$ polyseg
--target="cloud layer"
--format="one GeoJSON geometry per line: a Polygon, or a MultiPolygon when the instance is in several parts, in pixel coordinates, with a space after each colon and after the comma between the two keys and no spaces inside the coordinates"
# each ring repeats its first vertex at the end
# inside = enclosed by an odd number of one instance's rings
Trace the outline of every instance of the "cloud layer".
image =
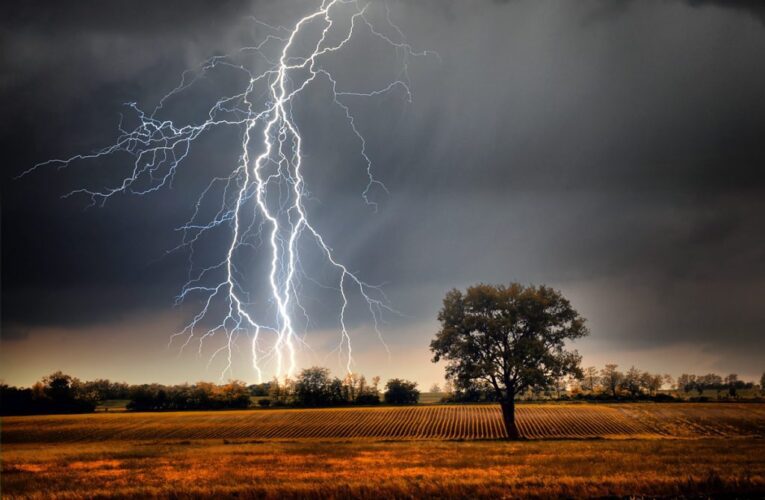
{"type": "MultiPolygon", "coordinates": [[[[299,118],[310,155],[315,221],[348,264],[371,282],[382,283],[402,317],[390,317],[392,341],[402,351],[422,352],[433,333],[435,315],[444,290],[477,282],[547,282],[562,289],[589,318],[593,333],[584,353],[598,359],[605,352],[670,350],[693,344],[717,355],[715,369],[755,374],[762,369],[749,353],[761,346],[765,273],[763,138],[765,131],[765,18],[758,2],[623,2],[583,1],[443,2],[391,2],[391,15],[415,47],[437,50],[442,60],[423,58],[410,64],[414,101],[408,106],[398,94],[353,104],[379,176],[391,193],[379,193],[380,211],[372,214],[361,201],[362,182],[353,137],[344,134],[341,116],[323,111],[321,86],[307,96],[299,118]]],[[[82,212],[87,200],[58,198],[70,188],[107,183],[124,165],[122,157],[14,181],[10,177],[39,161],[98,148],[112,141],[123,102],[152,104],[177,83],[180,72],[212,55],[226,53],[258,36],[251,14],[274,24],[288,23],[303,6],[281,2],[134,2],[123,12],[96,1],[69,6],[35,2],[3,7],[0,102],[7,115],[0,125],[4,144],[3,196],[3,342],[33,342],[41,329],[74,328],[109,336],[108,329],[92,326],[115,322],[114,335],[125,335],[124,321],[166,314],[185,276],[185,255],[164,253],[178,242],[174,229],[192,213],[197,177],[235,161],[234,138],[214,133],[200,141],[173,190],[143,199],[120,197],[102,208],[82,212]]],[[[376,48],[364,45],[343,55],[334,68],[350,86],[363,87],[391,61],[368,59],[376,48]]],[[[315,329],[332,329],[331,307],[316,296],[315,329]]],[[[232,79],[223,74],[191,96],[202,111],[206,95],[232,79]]],[[[362,360],[381,346],[365,341],[362,360]]],[[[359,332],[368,327],[361,316],[353,319],[359,332]]]]}

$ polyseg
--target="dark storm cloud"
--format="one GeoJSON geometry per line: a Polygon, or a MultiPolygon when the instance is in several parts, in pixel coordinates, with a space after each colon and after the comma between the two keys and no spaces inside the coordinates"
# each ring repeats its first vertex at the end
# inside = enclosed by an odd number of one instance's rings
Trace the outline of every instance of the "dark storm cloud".
{"type": "Polygon", "coordinates": [[[16,341],[25,340],[29,338],[29,333],[31,328],[27,326],[10,324],[7,324],[3,326],[1,339],[4,341],[16,341]]]}
{"type": "Polygon", "coordinates": [[[720,8],[729,8],[736,9],[747,12],[765,24],[765,6],[762,1],[754,0],[688,0],[689,5],[696,7],[714,6],[720,8]]]}
{"type": "Polygon", "coordinates": [[[250,0],[224,0],[220,1],[200,0],[193,1],[181,0],[167,0],[159,3],[148,0],[118,1],[105,6],[103,2],[96,0],[86,0],[69,3],[35,0],[26,2],[6,4],[3,8],[6,29],[15,31],[30,30],[52,33],[80,31],[84,26],[89,31],[101,31],[113,33],[126,33],[131,32],[155,35],[158,30],[171,33],[202,28],[235,17],[241,17],[251,4],[250,0]]]}
{"type": "MultiPolygon", "coordinates": [[[[748,13],[753,17],[765,24],[765,5],[759,0],[676,0],[695,8],[711,7],[727,9],[734,9],[748,13]]],[[[624,14],[636,1],[634,0],[601,0],[599,8],[594,13],[594,18],[605,17],[624,14]]]]}
{"type": "MultiPolygon", "coordinates": [[[[587,311],[598,340],[651,347],[683,342],[728,346],[732,337],[740,354],[754,348],[762,334],[765,269],[764,203],[765,39],[763,8],[759,2],[686,1],[662,2],[462,2],[392,2],[390,12],[415,47],[438,50],[442,61],[424,57],[410,63],[414,101],[409,107],[396,95],[352,103],[380,177],[392,194],[375,193],[382,205],[376,215],[362,203],[363,172],[354,156],[358,145],[337,114],[323,112],[321,83],[306,99],[299,118],[314,169],[306,173],[314,195],[316,223],[348,264],[372,282],[386,283],[389,296],[405,316],[392,322],[432,321],[443,290],[479,281],[549,282],[564,289],[587,311]]],[[[101,209],[82,211],[86,200],[57,198],[75,186],[108,182],[122,159],[74,165],[68,172],[49,172],[11,183],[9,177],[40,160],[91,150],[112,141],[121,103],[135,101],[150,106],[177,81],[179,73],[212,55],[227,52],[258,35],[246,17],[253,14],[275,23],[285,22],[301,7],[280,2],[220,2],[125,3],[121,12],[101,1],[70,5],[31,3],[3,7],[2,104],[8,116],[0,125],[6,147],[3,186],[3,321],[17,330],[40,324],[85,324],[134,313],[167,310],[185,276],[185,255],[163,253],[178,242],[174,229],[189,216],[194,174],[235,161],[235,138],[213,135],[198,145],[175,189],[140,200],[121,196],[101,209]]],[[[365,40],[335,65],[348,84],[362,87],[387,67],[383,55],[365,40]]],[[[315,300],[318,326],[332,325],[326,301],[315,300]]],[[[410,342],[425,344],[430,331],[410,342]]]]}
{"type": "Polygon", "coordinates": [[[0,125],[4,143],[3,186],[3,339],[16,338],[25,324],[77,324],[109,321],[120,315],[148,308],[169,308],[184,276],[179,261],[163,254],[177,242],[172,229],[187,215],[185,206],[164,203],[132,204],[119,199],[103,210],[85,210],[86,200],[62,200],[59,196],[78,186],[103,184],[115,178],[102,170],[123,166],[128,158],[76,166],[73,175],[61,176],[51,172],[17,181],[11,177],[42,160],[95,150],[114,140],[119,113],[126,112],[122,103],[153,98],[169,88],[183,70],[222,50],[215,42],[242,35],[236,28],[250,13],[250,1],[203,2],[127,2],[111,3],[89,1],[64,4],[59,2],[10,2],[3,4],[0,26],[3,65],[0,71],[0,102],[7,118],[0,125]]]}

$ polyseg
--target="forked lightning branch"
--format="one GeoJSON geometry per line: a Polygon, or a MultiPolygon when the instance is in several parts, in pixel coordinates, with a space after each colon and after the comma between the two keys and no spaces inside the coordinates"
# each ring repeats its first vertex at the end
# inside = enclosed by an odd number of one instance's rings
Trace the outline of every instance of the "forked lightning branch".
{"type": "Polygon", "coordinates": [[[244,47],[227,56],[215,56],[182,76],[180,84],[163,97],[150,113],[133,103],[129,105],[137,116],[136,128],[120,127],[118,140],[97,152],[43,162],[24,173],[46,166],[66,167],[74,162],[123,153],[132,155],[130,173],[115,184],[101,189],[77,189],[64,196],[85,195],[96,205],[102,205],[119,192],[143,196],[168,188],[193,152],[194,141],[212,129],[227,128],[241,137],[239,159],[225,176],[211,176],[206,188],[191,198],[196,200],[193,215],[180,229],[183,235],[179,248],[189,252],[189,275],[177,298],[179,302],[190,299],[199,306],[183,329],[173,334],[170,342],[184,350],[195,343],[200,355],[208,342],[214,345],[210,361],[224,357],[221,379],[232,375],[232,357],[246,345],[256,377],[261,381],[265,375],[290,376],[297,370],[297,352],[303,347],[308,314],[301,302],[302,281],[311,278],[302,265],[301,253],[314,250],[333,271],[331,283],[322,283],[323,290],[337,295],[338,351],[350,373],[353,362],[352,341],[347,319],[353,299],[368,313],[370,328],[385,346],[379,326],[384,313],[393,311],[380,287],[367,283],[343,263],[313,223],[307,201],[310,190],[304,172],[314,167],[304,155],[300,125],[295,118],[298,96],[319,83],[330,89],[325,104],[339,108],[347,128],[336,133],[353,134],[367,181],[359,193],[372,212],[378,208],[370,195],[372,188],[385,188],[373,175],[373,165],[352,109],[353,98],[374,98],[393,91],[411,100],[408,67],[411,58],[429,54],[414,50],[394,23],[385,4],[352,1],[324,0],[316,9],[287,28],[252,20],[264,34],[255,45],[244,47]],[[343,57],[344,50],[356,40],[366,38],[387,44],[400,65],[394,78],[374,88],[347,88],[326,68],[325,61],[343,57]],[[181,124],[162,116],[170,99],[184,99],[184,93],[207,75],[224,68],[245,74],[243,87],[231,95],[221,96],[208,111],[202,124],[181,124]],[[211,265],[194,264],[195,244],[212,234],[225,234],[219,245],[219,259],[211,265]],[[243,266],[250,262],[244,255],[255,250],[265,262],[261,288],[254,287],[243,266]],[[203,209],[215,196],[217,209],[212,217],[203,209]],[[250,67],[239,59],[242,54],[252,55],[257,62],[250,67]]]}

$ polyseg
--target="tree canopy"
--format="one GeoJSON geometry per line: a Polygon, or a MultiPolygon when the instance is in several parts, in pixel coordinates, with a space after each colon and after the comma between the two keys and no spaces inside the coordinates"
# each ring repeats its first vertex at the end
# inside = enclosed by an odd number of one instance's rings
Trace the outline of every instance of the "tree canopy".
{"type": "Polygon", "coordinates": [[[566,350],[565,342],[588,335],[584,320],[561,293],[547,286],[526,286],[514,282],[510,286],[479,284],[468,288],[465,293],[455,289],[447,293],[438,317],[441,328],[430,345],[434,363],[445,359],[447,376],[460,388],[467,388],[476,383],[490,384],[501,403],[508,435],[512,438],[518,436],[514,418],[514,397],[528,388],[552,384],[555,380],[567,375],[583,376],[579,365],[581,358],[577,352],[566,350]]]}
{"type": "Polygon", "coordinates": [[[418,402],[420,392],[416,388],[418,384],[414,382],[403,379],[390,379],[386,384],[386,390],[384,394],[384,399],[387,404],[415,404],[418,402]]]}

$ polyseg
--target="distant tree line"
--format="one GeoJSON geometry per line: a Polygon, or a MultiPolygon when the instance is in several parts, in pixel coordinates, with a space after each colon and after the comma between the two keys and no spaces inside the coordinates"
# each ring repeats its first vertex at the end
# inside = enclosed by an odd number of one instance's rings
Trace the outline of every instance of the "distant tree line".
{"type": "MultiPolygon", "coordinates": [[[[719,393],[725,391],[729,396],[734,397],[738,396],[738,391],[744,389],[752,389],[755,385],[751,382],[746,382],[739,380],[737,374],[730,374],[724,378],[716,374],[710,374],[705,375],[683,374],[677,379],[677,389],[687,393],[696,391],[700,397],[706,390],[715,390],[719,393]]],[[[762,378],[765,379],[765,373],[762,378]]]]}
{"type": "Polygon", "coordinates": [[[250,392],[244,382],[236,381],[231,381],[223,385],[218,385],[207,382],[199,382],[193,385],[185,384],[169,386],[157,384],[148,384],[131,386],[129,392],[129,402],[126,409],[141,411],[154,411],[209,410],[245,408],[250,407],[250,392]]]}
{"type": "MultiPolygon", "coordinates": [[[[536,385],[519,395],[518,399],[528,400],[547,399],[640,400],[674,400],[672,392],[690,394],[697,393],[698,398],[702,396],[705,390],[718,390],[718,397],[738,397],[738,390],[755,388],[755,383],[740,381],[737,374],[730,374],[725,377],[715,374],[697,375],[683,374],[675,381],[671,375],[652,373],[640,370],[633,366],[626,371],[620,371],[617,364],[606,364],[601,370],[593,366],[582,368],[582,377],[556,377],[550,385],[536,385]]],[[[496,401],[495,391],[486,383],[477,383],[467,384],[457,384],[458,388],[447,395],[443,401],[462,402],[491,402],[496,401]]],[[[760,382],[761,389],[765,383],[765,373],[760,382]]]]}
{"type": "Polygon", "coordinates": [[[37,382],[30,388],[19,388],[4,384],[0,385],[0,414],[7,415],[42,414],[55,413],[80,413],[91,412],[95,409],[98,398],[98,394],[91,385],[58,371],[37,382]]]}
{"type": "MultiPolygon", "coordinates": [[[[370,384],[362,374],[348,373],[343,379],[331,376],[328,369],[320,367],[313,367],[302,370],[294,380],[288,379],[281,382],[275,379],[268,383],[249,386],[253,396],[267,396],[260,399],[258,403],[262,407],[277,406],[318,407],[353,405],[375,405],[381,402],[380,378],[374,376],[370,384]]],[[[391,379],[386,384],[382,399],[387,404],[416,404],[420,398],[417,383],[401,379],[391,379]]]]}
{"type": "MultiPolygon", "coordinates": [[[[254,398],[260,407],[317,407],[388,404],[417,404],[420,394],[416,382],[396,378],[388,380],[383,390],[379,387],[380,377],[373,377],[370,384],[363,375],[352,373],[342,378],[332,377],[327,368],[314,367],[303,370],[296,378],[247,386],[243,382],[233,381],[220,385],[207,382],[175,385],[148,384],[134,385],[106,380],[83,381],[59,371],[44,377],[30,388],[21,388],[0,384],[0,415],[13,415],[93,412],[100,401],[119,399],[128,400],[127,409],[139,411],[203,410],[248,408],[254,398]]],[[[719,397],[738,397],[738,390],[755,388],[754,383],[741,381],[735,373],[724,377],[714,374],[699,375],[683,374],[676,381],[669,375],[654,374],[632,367],[624,373],[613,363],[599,370],[593,366],[582,369],[582,377],[556,377],[552,384],[532,386],[517,398],[527,400],[541,399],[644,400],[672,400],[671,390],[687,394],[696,393],[701,400],[705,390],[717,390],[719,397]]],[[[455,384],[447,380],[445,402],[497,402],[496,392],[487,383],[455,384]]],[[[759,386],[761,390],[765,385],[764,373],[759,386]]]]}
{"type": "Polygon", "coordinates": [[[294,380],[288,379],[280,382],[275,379],[268,383],[248,386],[239,380],[220,385],[207,382],[173,385],[152,384],[130,385],[102,379],[85,382],[59,371],[45,377],[30,388],[19,388],[0,384],[0,414],[8,415],[63,413],[84,413],[94,411],[98,403],[106,400],[127,399],[127,410],[143,411],[206,410],[248,408],[254,396],[260,407],[279,406],[318,407],[352,405],[376,405],[383,401],[388,404],[416,404],[420,396],[416,383],[401,379],[390,379],[381,394],[379,377],[374,377],[370,385],[363,375],[351,373],[341,379],[331,376],[327,368],[314,367],[303,370],[294,380]]]}

